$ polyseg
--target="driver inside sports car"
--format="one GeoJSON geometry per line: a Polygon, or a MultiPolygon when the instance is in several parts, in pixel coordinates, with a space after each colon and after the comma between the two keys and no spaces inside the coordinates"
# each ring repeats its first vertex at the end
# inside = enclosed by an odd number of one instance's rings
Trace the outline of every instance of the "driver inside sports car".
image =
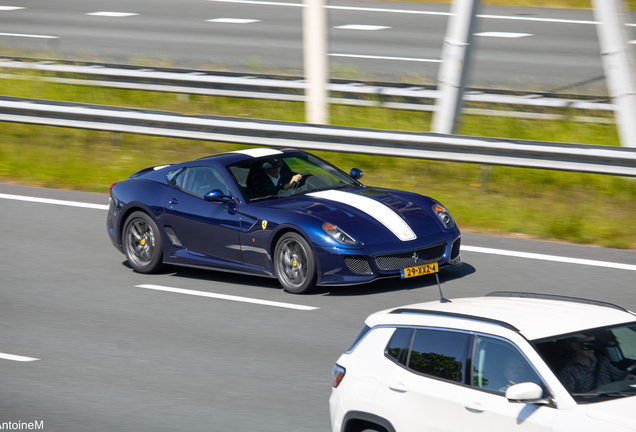
{"type": "Polygon", "coordinates": [[[293,173],[289,171],[282,171],[283,161],[279,159],[272,159],[263,163],[258,171],[254,175],[252,181],[252,192],[254,196],[264,196],[275,195],[281,190],[286,190],[296,183],[301,181],[302,175],[297,173],[293,173]]]}

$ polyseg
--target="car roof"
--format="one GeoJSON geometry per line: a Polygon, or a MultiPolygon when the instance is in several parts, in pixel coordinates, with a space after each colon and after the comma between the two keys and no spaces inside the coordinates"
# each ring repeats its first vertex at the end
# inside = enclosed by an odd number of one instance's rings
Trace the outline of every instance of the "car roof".
{"type": "Polygon", "coordinates": [[[497,326],[520,333],[529,340],[535,340],[584,331],[590,329],[636,321],[636,315],[630,311],[609,303],[559,296],[553,296],[537,294],[496,292],[483,297],[453,299],[449,302],[433,302],[419,303],[381,311],[370,316],[365,323],[371,327],[378,325],[398,325],[441,326],[459,329],[479,331],[485,329],[484,324],[497,326]]]}
{"type": "Polygon", "coordinates": [[[241,161],[263,157],[272,156],[280,156],[287,153],[296,153],[300,151],[296,149],[284,149],[262,148],[251,148],[247,149],[222,153],[201,158],[200,160],[214,160],[215,162],[219,162],[224,165],[229,165],[241,161]]]}

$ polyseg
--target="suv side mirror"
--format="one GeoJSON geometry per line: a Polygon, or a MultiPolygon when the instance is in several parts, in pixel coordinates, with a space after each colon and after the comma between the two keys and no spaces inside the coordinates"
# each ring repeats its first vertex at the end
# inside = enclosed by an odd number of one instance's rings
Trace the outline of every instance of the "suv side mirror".
{"type": "Polygon", "coordinates": [[[349,175],[354,179],[357,180],[361,179],[363,177],[364,173],[361,169],[356,168],[352,168],[349,175]]]}
{"type": "Polygon", "coordinates": [[[543,398],[543,389],[538,385],[531,382],[526,382],[513,385],[506,390],[505,396],[509,402],[514,403],[539,404],[546,405],[553,403],[547,398],[543,398]]]}
{"type": "Polygon", "coordinates": [[[209,192],[204,195],[204,200],[212,202],[227,203],[233,202],[233,197],[224,194],[221,190],[217,189],[216,189],[209,192]]]}

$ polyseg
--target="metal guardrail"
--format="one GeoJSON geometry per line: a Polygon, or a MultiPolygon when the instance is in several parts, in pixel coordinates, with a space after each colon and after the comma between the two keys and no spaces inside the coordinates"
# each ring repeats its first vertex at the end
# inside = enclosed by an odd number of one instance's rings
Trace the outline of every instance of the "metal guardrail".
{"type": "Polygon", "coordinates": [[[167,112],[10,97],[0,97],[0,121],[88,129],[104,131],[174,137],[272,147],[293,147],[303,149],[471,163],[636,177],[636,149],[604,146],[499,139],[331,126],[213,116],[193,116],[167,112]]]}
{"type": "MultiPolygon", "coordinates": [[[[306,85],[302,78],[267,75],[251,75],[170,68],[150,68],[102,63],[76,62],[57,60],[38,61],[15,57],[2,57],[0,61],[0,68],[34,70],[60,74],[71,74],[75,77],[47,77],[43,79],[61,83],[177,93],[304,102],[306,85]],[[81,79],[76,76],[89,77],[81,79]]],[[[380,106],[388,108],[427,111],[435,111],[435,101],[439,96],[435,86],[419,86],[408,84],[338,80],[331,80],[328,88],[331,93],[330,103],[364,106],[380,106]]],[[[464,101],[473,103],[510,105],[518,107],[561,108],[613,112],[615,107],[603,97],[542,92],[520,92],[472,88],[465,93],[464,101]]],[[[489,115],[542,119],[562,119],[563,115],[473,108],[463,108],[466,114],[489,115]]],[[[579,121],[608,123],[613,120],[603,117],[570,118],[579,121]]]]}

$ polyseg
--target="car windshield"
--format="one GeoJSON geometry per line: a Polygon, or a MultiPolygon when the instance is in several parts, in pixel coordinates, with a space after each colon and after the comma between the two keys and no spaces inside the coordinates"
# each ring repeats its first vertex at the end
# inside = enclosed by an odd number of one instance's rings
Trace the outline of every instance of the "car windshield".
{"type": "Polygon", "coordinates": [[[337,168],[317,157],[302,152],[284,153],[273,156],[252,159],[231,165],[227,167],[241,190],[247,202],[261,201],[317,191],[343,188],[360,185],[361,184],[337,168]]]}
{"type": "Polygon", "coordinates": [[[626,397],[636,395],[636,322],[617,326],[597,328],[575,333],[534,341],[533,345],[565,387],[578,403],[592,403],[618,397],[626,397]]]}

